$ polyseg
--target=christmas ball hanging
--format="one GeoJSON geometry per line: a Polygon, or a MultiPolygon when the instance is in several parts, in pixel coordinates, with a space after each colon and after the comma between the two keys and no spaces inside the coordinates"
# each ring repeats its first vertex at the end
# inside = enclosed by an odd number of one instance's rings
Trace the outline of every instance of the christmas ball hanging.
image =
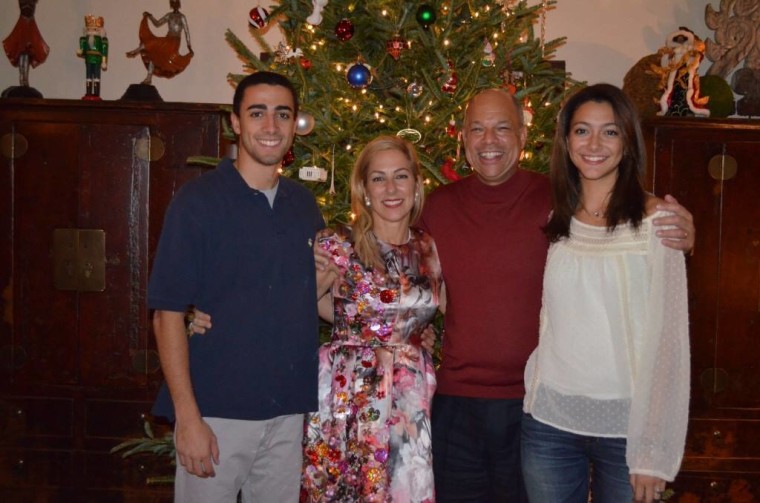
{"type": "Polygon", "coordinates": [[[315,125],[315,120],[313,116],[305,112],[300,111],[296,118],[296,134],[303,136],[304,135],[308,135],[313,129],[315,125]]]}
{"type": "Polygon", "coordinates": [[[366,88],[372,82],[372,77],[370,69],[365,63],[358,62],[348,68],[346,77],[349,85],[354,88],[361,89],[366,88]]]}
{"type": "Polygon", "coordinates": [[[258,6],[250,10],[249,17],[249,22],[250,26],[254,29],[259,29],[264,28],[267,24],[268,14],[267,10],[262,7],[258,6]]]}
{"type": "Polygon", "coordinates": [[[346,42],[352,38],[354,33],[354,26],[352,22],[346,18],[342,18],[337,24],[335,29],[335,33],[337,37],[340,41],[346,42]]]}
{"type": "Polygon", "coordinates": [[[422,94],[423,90],[423,86],[417,82],[416,81],[409,84],[406,89],[407,93],[414,98],[418,98],[422,94]]]}
{"type": "Polygon", "coordinates": [[[426,4],[422,4],[418,9],[416,13],[416,20],[423,28],[427,30],[431,24],[435,22],[436,18],[436,14],[434,8],[426,4]]]}
{"type": "Polygon", "coordinates": [[[312,62],[308,58],[302,57],[300,58],[299,59],[299,63],[301,67],[305,70],[309,70],[312,66],[312,62]]]}
{"type": "Polygon", "coordinates": [[[394,60],[398,60],[402,52],[406,47],[407,41],[402,37],[398,33],[391,38],[391,39],[386,42],[386,51],[394,60]]]}

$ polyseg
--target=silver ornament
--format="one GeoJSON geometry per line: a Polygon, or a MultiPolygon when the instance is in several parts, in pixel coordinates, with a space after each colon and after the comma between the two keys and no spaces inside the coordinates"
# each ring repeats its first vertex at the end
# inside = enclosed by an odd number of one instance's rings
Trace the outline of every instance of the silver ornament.
{"type": "Polygon", "coordinates": [[[414,98],[418,98],[422,94],[423,90],[423,86],[420,84],[416,82],[412,82],[412,83],[408,85],[407,89],[406,89],[409,95],[410,95],[414,98]]]}
{"type": "Polygon", "coordinates": [[[296,134],[301,135],[308,135],[313,129],[315,125],[315,120],[313,116],[307,113],[303,112],[299,112],[296,119],[296,134]]]}

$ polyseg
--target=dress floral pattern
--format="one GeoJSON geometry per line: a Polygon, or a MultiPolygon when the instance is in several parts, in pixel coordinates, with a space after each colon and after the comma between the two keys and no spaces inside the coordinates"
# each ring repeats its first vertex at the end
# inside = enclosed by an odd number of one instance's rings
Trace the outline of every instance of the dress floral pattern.
{"type": "Polygon", "coordinates": [[[347,238],[325,230],[319,237],[320,246],[328,250],[341,272],[341,278],[333,288],[334,324],[331,341],[319,349],[319,412],[307,415],[304,443],[304,464],[301,500],[315,502],[335,501],[348,502],[434,502],[430,424],[430,406],[436,384],[433,363],[429,353],[420,347],[420,335],[436,313],[441,282],[440,266],[433,239],[423,231],[411,229],[409,242],[401,245],[378,244],[388,272],[363,267],[347,238]]]}

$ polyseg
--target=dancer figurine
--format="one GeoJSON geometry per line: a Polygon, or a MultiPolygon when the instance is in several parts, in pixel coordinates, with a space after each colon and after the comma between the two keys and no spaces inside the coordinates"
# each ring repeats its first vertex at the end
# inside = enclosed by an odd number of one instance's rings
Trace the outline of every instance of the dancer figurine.
{"type": "Polygon", "coordinates": [[[86,15],[84,34],[79,41],[80,46],[77,55],[84,58],[86,66],[86,93],[82,99],[92,101],[101,101],[100,92],[101,70],[107,70],[108,54],[108,39],[104,27],[104,21],[103,17],[97,17],[93,15],[86,15]]]}
{"type": "Polygon", "coordinates": [[[172,11],[157,20],[150,12],[144,12],[139,31],[140,45],[135,49],[125,54],[131,58],[140,55],[148,72],[142,84],[151,85],[153,75],[160,77],[171,78],[183,71],[189,63],[194,53],[191,44],[188,24],[186,18],[179,10],[181,6],[180,0],[169,0],[172,11]],[[168,31],[165,37],[159,37],[153,34],[148,24],[148,19],[156,27],[168,24],[168,31]],[[188,53],[183,55],[179,54],[182,33],[184,32],[188,53]]]}
{"type": "Polygon", "coordinates": [[[31,97],[42,98],[41,92],[29,86],[29,67],[35,68],[40,64],[44,63],[49,53],[49,47],[42,37],[34,18],[37,0],[19,0],[20,16],[11,33],[3,41],[3,48],[11,64],[19,69],[19,79],[20,85],[11,87],[2,92],[2,97],[31,97]]]}

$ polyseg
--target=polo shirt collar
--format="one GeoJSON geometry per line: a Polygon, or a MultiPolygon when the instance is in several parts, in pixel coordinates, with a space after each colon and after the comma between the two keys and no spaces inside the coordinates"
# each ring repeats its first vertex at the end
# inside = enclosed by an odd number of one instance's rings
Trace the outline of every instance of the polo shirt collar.
{"type": "MultiPolygon", "coordinates": [[[[234,165],[233,160],[225,157],[219,164],[216,169],[221,173],[225,188],[232,194],[242,197],[261,192],[248,186],[234,165]]],[[[285,177],[280,174],[278,182],[277,197],[287,197],[293,188],[285,181],[285,177]]]]}

